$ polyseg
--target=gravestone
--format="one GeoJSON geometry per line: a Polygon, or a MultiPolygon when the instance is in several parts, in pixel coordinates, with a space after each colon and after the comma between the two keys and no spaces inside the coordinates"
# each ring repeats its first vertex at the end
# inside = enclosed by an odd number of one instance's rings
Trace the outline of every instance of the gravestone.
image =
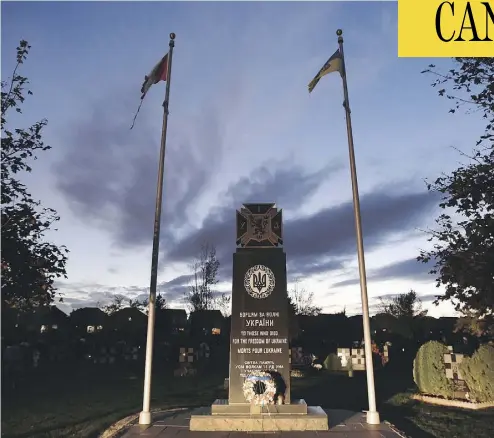
{"type": "Polygon", "coordinates": [[[179,354],[179,362],[182,363],[186,362],[189,363],[193,363],[194,361],[194,350],[195,349],[191,348],[180,347],[179,354]]]}
{"type": "Polygon", "coordinates": [[[362,348],[337,348],[337,355],[340,360],[342,368],[350,368],[355,371],[365,371],[365,350],[362,348]]]}
{"type": "Polygon", "coordinates": [[[340,359],[341,364],[342,368],[345,368],[350,367],[351,360],[352,358],[351,349],[349,348],[337,348],[337,355],[340,359]]]}
{"type": "Polygon", "coordinates": [[[387,342],[383,347],[383,356],[382,363],[384,367],[388,362],[389,364],[389,346],[387,342]]]}
{"type": "Polygon", "coordinates": [[[451,380],[453,384],[454,398],[461,399],[467,399],[468,388],[460,370],[459,365],[462,361],[464,356],[463,354],[455,354],[450,347],[450,353],[444,354],[444,360],[446,377],[451,380]]]}
{"type": "Polygon", "coordinates": [[[178,361],[179,363],[177,368],[175,368],[174,372],[174,376],[191,376],[196,374],[196,370],[193,365],[194,363],[195,355],[194,348],[188,347],[179,347],[178,361]]]}
{"type": "Polygon", "coordinates": [[[365,371],[365,352],[364,348],[352,348],[351,351],[351,357],[352,369],[355,371],[365,371]]]}
{"type": "Polygon", "coordinates": [[[281,246],[283,242],[282,227],[282,211],[277,209],[274,203],[264,204],[245,204],[236,216],[237,232],[236,238],[237,248],[233,256],[232,300],[230,351],[229,400],[216,400],[211,407],[211,415],[191,415],[190,430],[199,431],[324,430],[328,430],[327,414],[319,407],[308,407],[304,400],[292,400],[290,392],[290,362],[288,309],[286,255],[281,246]],[[247,400],[243,386],[259,372],[268,373],[275,384],[276,391],[272,399],[265,403],[256,404],[247,400]]]}

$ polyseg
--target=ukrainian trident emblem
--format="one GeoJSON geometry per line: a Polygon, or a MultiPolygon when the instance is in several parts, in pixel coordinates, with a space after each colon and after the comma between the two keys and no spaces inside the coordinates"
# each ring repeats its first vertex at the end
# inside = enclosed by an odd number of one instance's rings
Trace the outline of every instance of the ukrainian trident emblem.
{"type": "Polygon", "coordinates": [[[255,289],[260,293],[266,286],[267,281],[266,278],[266,274],[262,274],[261,272],[256,273],[258,274],[254,273],[252,278],[253,282],[253,288],[255,289]]]}
{"type": "Polygon", "coordinates": [[[267,298],[273,291],[275,286],[275,277],[271,269],[263,265],[255,265],[246,272],[244,279],[244,286],[248,294],[254,298],[259,299],[267,298]]]}

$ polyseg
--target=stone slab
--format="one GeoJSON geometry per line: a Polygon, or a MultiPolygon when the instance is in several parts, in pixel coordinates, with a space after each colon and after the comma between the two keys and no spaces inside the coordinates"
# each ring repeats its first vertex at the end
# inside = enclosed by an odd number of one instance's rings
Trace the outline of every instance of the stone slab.
{"type": "Polygon", "coordinates": [[[293,431],[263,432],[217,431],[203,432],[190,430],[189,426],[191,415],[206,414],[210,413],[210,407],[181,410],[171,413],[166,411],[153,413],[153,426],[146,429],[136,425],[132,426],[124,432],[122,438],[136,438],[145,437],[168,438],[259,438],[266,435],[272,438],[328,438],[332,437],[351,438],[403,438],[403,435],[392,429],[389,424],[371,425],[366,424],[365,413],[342,410],[325,410],[328,416],[329,430],[325,431],[293,431]]]}
{"type": "Polygon", "coordinates": [[[310,406],[308,410],[307,414],[294,414],[288,415],[267,413],[259,415],[242,414],[232,415],[191,415],[190,420],[190,431],[220,431],[265,432],[294,431],[328,431],[328,417],[325,411],[320,407],[314,407],[310,406]]]}
{"type": "MultiPolygon", "coordinates": [[[[302,399],[297,400],[293,400],[291,404],[275,405],[262,406],[261,413],[266,415],[273,414],[278,414],[283,415],[292,414],[307,415],[308,409],[306,402],[302,399]]],[[[252,413],[250,404],[229,404],[227,399],[216,399],[211,408],[211,415],[231,415],[248,414],[252,413]]]]}

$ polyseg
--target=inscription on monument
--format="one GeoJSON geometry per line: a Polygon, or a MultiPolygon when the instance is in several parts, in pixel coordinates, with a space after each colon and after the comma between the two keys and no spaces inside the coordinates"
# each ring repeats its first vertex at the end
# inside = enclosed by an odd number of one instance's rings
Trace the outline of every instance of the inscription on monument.
{"type": "Polygon", "coordinates": [[[250,355],[256,355],[260,356],[258,360],[247,360],[240,364],[236,365],[241,377],[246,378],[250,372],[256,370],[260,371],[267,370],[275,371],[281,374],[280,370],[284,370],[284,364],[276,360],[265,360],[263,355],[282,355],[286,353],[285,348],[289,340],[285,337],[280,337],[278,330],[272,330],[276,325],[276,318],[279,318],[279,312],[240,312],[239,316],[243,323],[244,330],[240,330],[240,337],[236,338],[232,338],[232,347],[236,348],[237,354],[250,355]]]}

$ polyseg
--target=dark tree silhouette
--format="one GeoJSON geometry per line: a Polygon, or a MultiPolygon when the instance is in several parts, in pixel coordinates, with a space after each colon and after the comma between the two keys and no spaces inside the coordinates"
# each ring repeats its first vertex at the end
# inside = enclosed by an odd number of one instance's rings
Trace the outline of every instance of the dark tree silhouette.
{"type": "Polygon", "coordinates": [[[19,178],[23,172],[31,172],[31,162],[37,159],[37,152],[50,150],[50,145],[45,145],[42,139],[43,129],[47,124],[45,118],[26,129],[10,127],[7,122],[11,110],[22,114],[21,106],[25,100],[25,95],[32,95],[31,91],[25,88],[29,83],[27,78],[16,73],[26,59],[30,48],[27,42],[23,40],[17,48],[17,62],[10,81],[1,81],[1,127],[2,137],[1,160],[1,231],[2,237],[1,268],[2,284],[1,288],[2,306],[26,310],[51,303],[59,293],[54,283],[57,278],[66,277],[66,263],[68,250],[63,246],[57,246],[46,241],[45,234],[59,218],[55,210],[42,207],[40,202],[33,199],[26,186],[19,178]]]}
{"type": "MultiPolygon", "coordinates": [[[[129,307],[135,307],[148,314],[149,298],[145,298],[145,299],[141,301],[137,300],[129,300],[129,307]]],[[[156,310],[163,310],[168,308],[168,304],[163,293],[157,293],[155,302],[155,306],[156,310]]]]}
{"type": "Polygon", "coordinates": [[[385,299],[381,298],[380,303],[380,313],[391,315],[396,318],[405,317],[413,318],[426,316],[427,312],[426,310],[422,310],[422,304],[420,299],[414,290],[410,290],[408,293],[401,294],[385,299]]]}
{"type": "Polygon", "coordinates": [[[463,108],[468,112],[480,113],[486,121],[485,130],[477,141],[476,148],[471,155],[460,153],[469,162],[461,166],[449,175],[442,176],[427,185],[428,189],[442,194],[440,206],[444,211],[436,220],[437,228],[430,232],[429,241],[434,243],[433,250],[421,251],[418,261],[433,262],[435,267],[430,272],[436,276],[437,287],[444,286],[446,291],[444,295],[438,296],[435,302],[450,300],[458,310],[479,318],[493,314],[494,304],[493,282],[494,278],[494,58],[455,58],[456,66],[445,74],[435,71],[435,66],[431,65],[424,73],[434,74],[437,79],[432,85],[439,88],[438,94],[454,102],[450,112],[454,113],[463,108]]]}

